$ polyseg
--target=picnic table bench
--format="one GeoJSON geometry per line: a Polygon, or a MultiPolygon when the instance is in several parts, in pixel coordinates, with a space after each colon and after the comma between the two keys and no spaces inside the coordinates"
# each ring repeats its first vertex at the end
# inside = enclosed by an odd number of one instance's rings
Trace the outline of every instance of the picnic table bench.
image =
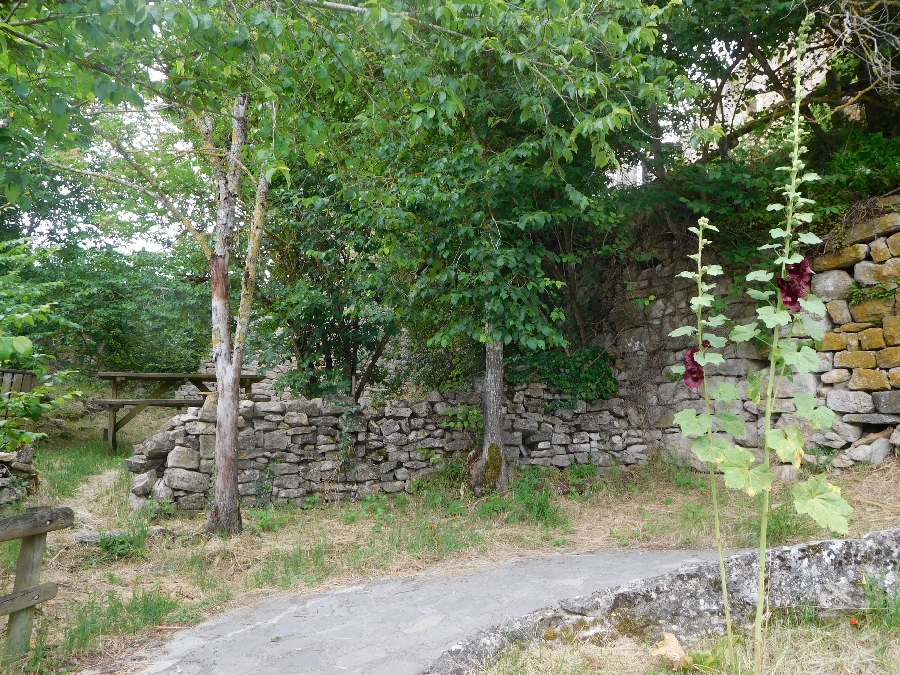
{"type": "MultiPolygon", "coordinates": [[[[204,398],[191,399],[169,398],[162,398],[169,390],[188,383],[193,384],[199,391],[199,396],[206,396],[212,393],[206,383],[217,381],[215,374],[195,373],[144,373],[122,372],[100,372],[98,377],[111,383],[111,399],[98,399],[93,402],[108,406],[108,426],[104,432],[104,438],[108,441],[110,453],[117,448],[116,434],[144,409],[149,406],[180,408],[201,406],[204,402],[204,398]],[[158,386],[145,398],[133,399],[119,398],[120,388],[129,381],[159,382],[158,386]],[[119,409],[128,406],[133,407],[125,415],[117,419],[119,409]]],[[[263,380],[265,376],[242,374],[240,378],[240,385],[248,398],[252,398],[252,385],[263,380]]]]}

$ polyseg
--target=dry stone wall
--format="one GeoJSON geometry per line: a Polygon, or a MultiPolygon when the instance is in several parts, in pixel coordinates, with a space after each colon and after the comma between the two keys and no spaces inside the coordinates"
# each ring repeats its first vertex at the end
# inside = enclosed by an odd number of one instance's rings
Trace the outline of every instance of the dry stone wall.
{"type": "MultiPolygon", "coordinates": [[[[617,357],[618,398],[594,403],[571,401],[535,383],[506,390],[503,440],[505,453],[522,465],[566,467],[574,463],[597,465],[604,471],[648,462],[653,451],[700,468],[673,419],[678,410],[703,407],[698,393],[668,373],[668,367],[682,362],[691,338],[668,339],[669,331],[693,321],[689,305],[694,289],[691,281],[677,277],[687,260],[663,246],[651,267],[625,270],[630,302],[620,302],[609,330],[599,341],[617,357]]],[[[427,478],[449,459],[461,459],[476,440],[473,433],[455,428],[449,409],[480,404],[479,388],[451,394],[430,393],[417,401],[396,400],[380,405],[364,399],[358,407],[343,397],[299,401],[272,390],[272,382],[283,369],[276,369],[253,392],[269,401],[242,401],[240,412],[239,461],[240,494],[246,503],[300,503],[316,493],[326,499],[358,499],[370,493],[410,490],[415,481],[427,478]]],[[[818,322],[827,333],[819,349],[819,372],[795,376],[780,387],[778,425],[796,424],[803,430],[809,451],[803,460],[809,463],[829,462],[838,471],[857,462],[879,463],[900,441],[900,302],[900,213],[888,213],[854,225],[844,236],[845,248],[814,258],[812,291],[827,302],[828,316],[818,322]],[[793,412],[792,396],[806,391],[840,415],[831,430],[816,430],[793,412]],[[880,293],[864,302],[849,302],[853,282],[880,293]],[[840,451],[836,457],[813,451],[818,446],[840,451]]],[[[214,461],[214,410],[192,409],[171,419],[162,431],[135,447],[135,455],[126,462],[135,475],[133,505],[149,498],[176,502],[181,509],[202,509],[207,503],[214,461]]],[[[707,368],[709,382],[727,381],[745,392],[747,373],[764,374],[768,362],[756,346],[748,343],[725,347],[724,363],[707,368]]],[[[762,420],[755,403],[748,400],[714,403],[714,409],[732,411],[747,422],[744,434],[734,442],[759,454],[762,420]]],[[[755,318],[755,306],[724,279],[715,291],[728,304],[726,314],[738,323],[755,318]]],[[[793,466],[776,467],[776,476],[785,481],[797,476],[793,466]]]]}

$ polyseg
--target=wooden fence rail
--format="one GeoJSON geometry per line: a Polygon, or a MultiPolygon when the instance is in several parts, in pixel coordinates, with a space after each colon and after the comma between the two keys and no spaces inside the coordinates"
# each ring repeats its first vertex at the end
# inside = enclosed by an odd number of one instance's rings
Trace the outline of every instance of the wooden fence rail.
{"type": "Polygon", "coordinates": [[[18,661],[27,653],[31,638],[35,605],[56,597],[58,590],[56,583],[39,583],[42,563],[48,532],[70,527],[74,521],[74,513],[70,507],[59,508],[37,507],[28,509],[25,514],[0,520],[0,542],[22,539],[16,571],[13,593],[0,597],[0,615],[9,614],[6,646],[3,656],[3,663],[5,667],[18,661]]]}

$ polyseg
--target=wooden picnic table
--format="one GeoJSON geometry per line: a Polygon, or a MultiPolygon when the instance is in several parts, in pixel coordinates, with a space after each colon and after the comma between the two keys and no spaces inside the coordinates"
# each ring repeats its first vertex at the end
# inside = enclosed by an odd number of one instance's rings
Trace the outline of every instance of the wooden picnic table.
{"type": "MultiPolygon", "coordinates": [[[[97,374],[100,379],[111,381],[111,399],[99,399],[94,402],[108,406],[109,411],[108,426],[104,433],[111,452],[117,448],[116,434],[138,414],[148,406],[168,407],[178,408],[200,406],[204,403],[205,398],[193,399],[162,398],[163,395],[172,389],[187,383],[193,384],[199,391],[200,396],[210,395],[212,391],[207,387],[207,383],[216,381],[216,374],[196,373],[144,373],[122,372],[102,372],[97,374]],[[134,399],[119,399],[120,388],[129,381],[159,382],[160,383],[146,398],[134,399]],[[118,410],[126,406],[133,406],[121,419],[117,419],[118,410]]],[[[263,380],[265,376],[242,374],[240,378],[240,385],[248,398],[252,398],[252,385],[263,380]]]]}

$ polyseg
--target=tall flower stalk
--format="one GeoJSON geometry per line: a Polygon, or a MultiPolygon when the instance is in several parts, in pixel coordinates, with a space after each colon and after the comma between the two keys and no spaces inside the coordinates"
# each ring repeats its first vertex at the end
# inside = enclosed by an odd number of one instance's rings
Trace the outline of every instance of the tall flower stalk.
{"type": "MultiPolygon", "coordinates": [[[[816,371],[820,362],[814,349],[794,336],[803,334],[817,341],[825,335],[815,318],[825,316],[825,305],[809,291],[810,265],[799,251],[800,246],[821,243],[815,234],[797,231],[803,224],[812,222],[812,214],[804,209],[813,201],[800,195],[801,184],[820,179],[815,173],[804,173],[800,112],[802,65],[811,23],[809,16],[803,23],[798,37],[791,143],[791,166],[780,168],[788,173],[788,181],[783,188],[784,203],[770,204],[768,210],[784,212],[781,225],[769,231],[771,242],[760,247],[763,254],[776,254],[768,270],[757,270],[747,275],[747,281],[763,284],[762,288],[752,288],[746,292],[759,303],[755,321],[733,327],[727,339],[710,332],[728,321],[722,314],[703,318],[703,310],[713,306],[712,286],[702,278],[723,273],[719,266],[701,264],[704,245],[711,243],[702,236],[705,230],[716,231],[703,217],[698,228],[689,228],[699,236],[698,254],[689,256],[697,261],[697,272],[684,271],[680,275],[697,281],[698,294],[690,303],[697,316],[697,325],[681,327],[669,334],[673,337],[697,334],[698,346],[687,351],[684,367],[673,370],[683,373],[687,386],[704,389],[705,413],[687,407],[674,417],[685,435],[693,437],[692,451],[703,461],[709,463],[714,486],[714,468],[721,470],[727,487],[746,491],[750,496],[761,495],[761,501],[757,599],[754,624],[754,670],[757,675],[763,674],[763,636],[768,518],[773,477],[771,462],[773,452],[782,461],[799,467],[805,447],[801,430],[794,425],[772,426],[782,378],[816,371]],[[714,391],[707,391],[706,365],[725,362],[723,355],[713,349],[758,338],[769,346],[769,366],[760,374],[747,374],[746,396],[759,406],[765,396],[762,460],[758,462],[754,454],[731,441],[744,435],[745,421],[725,408],[742,395],[736,386],[723,382],[714,391]],[[718,411],[712,414],[710,399],[720,402],[718,411]],[[716,432],[714,422],[727,434],[716,432]]],[[[841,535],[848,531],[847,516],[852,510],[835,486],[819,475],[793,487],[793,503],[797,513],[810,515],[819,525],[841,535]]],[[[812,393],[802,392],[792,396],[797,415],[807,418],[815,429],[830,429],[836,415],[825,406],[818,406],[812,393]]],[[[718,506],[713,486],[713,499],[729,646],[732,642],[725,567],[720,538],[718,506]]]]}

